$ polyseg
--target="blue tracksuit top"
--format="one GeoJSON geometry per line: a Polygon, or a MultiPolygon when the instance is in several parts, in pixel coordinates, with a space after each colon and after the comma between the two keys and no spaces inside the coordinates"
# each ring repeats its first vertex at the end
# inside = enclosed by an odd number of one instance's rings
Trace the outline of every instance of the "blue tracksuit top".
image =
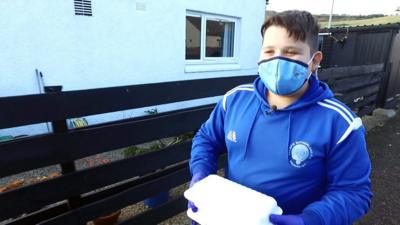
{"type": "Polygon", "coordinates": [[[371,166],[365,142],[365,131],[361,121],[348,107],[334,98],[332,92],[325,83],[320,81],[313,74],[309,81],[309,87],[305,94],[298,100],[284,109],[271,110],[266,98],[266,88],[259,77],[252,84],[242,85],[227,92],[218,103],[208,119],[201,127],[193,139],[190,167],[192,175],[198,172],[209,174],[217,171],[217,159],[220,154],[227,153],[228,162],[227,171],[227,177],[231,180],[275,198],[285,214],[301,214],[306,224],[343,225],[351,224],[368,211],[372,195],[370,188],[370,178],[371,166]]]}

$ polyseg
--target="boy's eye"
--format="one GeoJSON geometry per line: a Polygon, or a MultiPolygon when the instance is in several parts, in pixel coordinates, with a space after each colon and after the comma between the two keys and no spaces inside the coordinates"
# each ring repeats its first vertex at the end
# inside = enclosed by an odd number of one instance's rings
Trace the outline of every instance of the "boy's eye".
{"type": "Polygon", "coordinates": [[[295,51],[289,51],[285,53],[289,55],[294,55],[299,54],[295,51]]]}
{"type": "Polygon", "coordinates": [[[269,54],[273,54],[274,53],[273,50],[268,50],[263,53],[269,54]]]}

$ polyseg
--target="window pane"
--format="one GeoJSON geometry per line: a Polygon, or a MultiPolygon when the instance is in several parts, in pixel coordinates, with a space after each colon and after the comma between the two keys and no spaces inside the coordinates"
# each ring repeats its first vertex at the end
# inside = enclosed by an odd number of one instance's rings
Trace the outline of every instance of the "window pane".
{"type": "Polygon", "coordinates": [[[201,33],[201,18],[199,17],[195,17],[187,16],[186,19],[186,59],[200,59],[200,53],[201,33]]]}
{"type": "Polygon", "coordinates": [[[217,21],[207,20],[206,27],[207,31],[206,32],[206,57],[233,57],[234,51],[234,35],[235,23],[231,22],[217,21]]]}

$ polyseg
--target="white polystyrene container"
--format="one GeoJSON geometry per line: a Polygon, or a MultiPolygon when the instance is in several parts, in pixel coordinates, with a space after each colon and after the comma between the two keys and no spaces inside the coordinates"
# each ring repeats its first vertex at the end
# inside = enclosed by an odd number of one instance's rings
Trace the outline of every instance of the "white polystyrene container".
{"type": "Polygon", "coordinates": [[[211,175],[198,182],[189,189],[184,192],[185,198],[193,202],[199,210],[194,214],[191,209],[188,209],[187,214],[190,218],[202,225],[219,225],[223,224],[236,225],[273,225],[269,220],[269,214],[282,214],[282,210],[277,204],[275,199],[249,188],[226,179],[216,175],[211,175]]]}

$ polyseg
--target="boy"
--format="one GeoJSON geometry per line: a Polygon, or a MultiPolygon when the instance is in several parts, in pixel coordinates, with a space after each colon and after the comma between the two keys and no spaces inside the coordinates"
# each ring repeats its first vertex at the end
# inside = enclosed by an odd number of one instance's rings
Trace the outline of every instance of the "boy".
{"type": "MultiPolygon", "coordinates": [[[[370,177],[371,167],[365,141],[365,132],[360,119],[347,107],[336,99],[327,85],[317,79],[316,72],[323,55],[317,48],[319,27],[315,19],[310,13],[303,11],[285,11],[266,20],[262,27],[263,43],[260,54],[259,69],[259,77],[251,84],[239,86],[226,93],[193,139],[190,167],[192,175],[191,185],[217,171],[217,159],[220,154],[227,153],[228,162],[226,178],[275,198],[284,212],[282,216],[270,215],[271,222],[278,225],[342,225],[351,224],[368,211],[372,195],[370,189],[370,177]]],[[[188,202],[193,211],[197,210],[193,203],[188,202]]]]}

